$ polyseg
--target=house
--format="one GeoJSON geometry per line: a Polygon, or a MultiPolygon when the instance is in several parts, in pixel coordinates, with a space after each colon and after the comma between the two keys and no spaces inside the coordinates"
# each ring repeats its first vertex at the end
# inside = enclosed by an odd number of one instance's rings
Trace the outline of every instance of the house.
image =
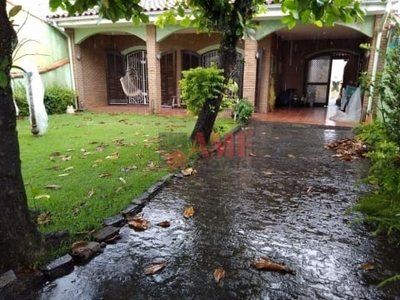
{"type": "MultiPolygon", "coordinates": [[[[177,26],[157,27],[153,24],[158,15],[169,8],[169,1],[148,1],[142,0],[142,4],[151,19],[149,23],[136,26],[131,22],[123,20],[115,23],[99,18],[96,10],[91,10],[77,16],[69,16],[65,13],[58,13],[48,16],[48,23],[66,33],[70,40],[70,64],[73,71],[76,90],[79,98],[78,106],[88,108],[109,105],[125,105],[134,104],[147,105],[154,114],[160,111],[161,106],[171,106],[174,99],[179,96],[179,82],[183,70],[199,66],[208,66],[218,57],[219,39],[218,33],[209,34],[197,34],[194,29],[177,26]],[[125,80],[119,81],[123,75],[125,80]]],[[[269,108],[268,103],[276,100],[269,99],[271,86],[278,97],[275,104],[285,106],[305,105],[326,106],[337,99],[341,87],[356,85],[359,74],[364,71],[371,75],[382,69],[383,61],[376,51],[367,51],[360,48],[360,44],[367,42],[378,49],[385,50],[387,46],[387,18],[395,1],[368,0],[361,3],[367,13],[364,23],[342,24],[338,23],[333,27],[318,27],[311,25],[299,25],[290,31],[281,23],[282,13],[279,5],[269,5],[266,13],[259,15],[254,19],[259,25],[255,40],[246,37],[236,48],[239,55],[235,77],[240,87],[239,96],[248,98],[258,112],[267,112],[269,108]]],[[[365,115],[370,100],[364,99],[363,106],[365,115]]]]}
{"type": "MultiPolygon", "coordinates": [[[[72,77],[68,42],[68,36],[62,31],[49,25],[45,17],[48,10],[47,4],[40,0],[7,0],[7,11],[17,5],[21,5],[22,9],[14,18],[14,27],[17,33],[18,39],[18,44],[13,54],[13,65],[23,68],[28,61],[34,62],[38,68],[40,74],[45,86],[58,85],[74,89],[74,82],[72,77]]],[[[13,68],[11,71],[12,85],[14,90],[24,84],[23,75],[20,69],[13,68]]]]}

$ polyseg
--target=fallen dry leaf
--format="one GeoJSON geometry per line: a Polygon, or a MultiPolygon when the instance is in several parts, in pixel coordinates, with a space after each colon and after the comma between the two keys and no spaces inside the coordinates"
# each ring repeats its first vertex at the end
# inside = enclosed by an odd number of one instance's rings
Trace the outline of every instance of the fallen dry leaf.
{"type": "Polygon", "coordinates": [[[120,171],[125,172],[126,172],[137,169],[138,167],[136,165],[132,165],[130,166],[121,168],[120,171]]]}
{"type": "Polygon", "coordinates": [[[125,187],[122,186],[118,187],[115,191],[115,193],[117,193],[121,191],[121,190],[125,187]]]}
{"type": "Polygon", "coordinates": [[[160,271],[166,267],[167,263],[167,261],[163,261],[159,262],[156,262],[152,264],[152,265],[145,269],[144,273],[146,274],[144,275],[151,275],[159,271],[160,271]]]}
{"type": "Polygon", "coordinates": [[[58,177],[64,177],[69,175],[69,173],[62,173],[64,174],[59,174],[58,177]]]}
{"type": "Polygon", "coordinates": [[[267,258],[263,257],[259,258],[258,258],[254,261],[254,265],[257,269],[271,271],[277,272],[288,273],[295,275],[295,271],[283,265],[279,264],[276,263],[267,258]]]}
{"type": "Polygon", "coordinates": [[[222,279],[225,278],[226,273],[224,269],[221,267],[216,269],[215,269],[213,274],[214,278],[215,281],[218,282],[222,279]]]}
{"type": "Polygon", "coordinates": [[[183,170],[181,170],[181,174],[185,176],[190,176],[198,173],[197,172],[195,169],[194,169],[190,167],[191,168],[187,168],[183,170]]]}
{"type": "Polygon", "coordinates": [[[46,168],[46,170],[57,170],[61,169],[61,166],[57,165],[52,167],[46,168]]]}
{"type": "Polygon", "coordinates": [[[87,195],[89,199],[90,198],[93,196],[94,192],[94,191],[92,188],[88,193],[87,195]]]}
{"type": "Polygon", "coordinates": [[[72,156],[68,155],[65,155],[60,158],[64,161],[68,161],[72,159],[72,156]]]}
{"type": "Polygon", "coordinates": [[[99,177],[102,178],[111,176],[111,173],[107,172],[104,172],[100,174],[99,177]]]}
{"type": "Polygon", "coordinates": [[[160,222],[155,225],[162,227],[166,227],[165,228],[170,226],[170,222],[166,220],[161,222],[160,222]]]}
{"type": "Polygon", "coordinates": [[[151,227],[151,223],[147,220],[143,218],[137,217],[138,218],[134,218],[129,221],[128,222],[129,227],[130,227],[138,231],[143,231],[150,228],[151,227]]]}
{"type": "Polygon", "coordinates": [[[47,211],[42,213],[37,217],[36,222],[39,225],[43,225],[49,223],[51,220],[51,213],[47,211]]]}
{"type": "Polygon", "coordinates": [[[183,216],[187,219],[193,216],[194,214],[194,210],[193,206],[188,206],[190,207],[187,207],[184,209],[183,216]]]}
{"type": "Polygon", "coordinates": [[[368,263],[364,263],[361,265],[361,269],[366,270],[372,270],[374,269],[374,265],[371,265],[373,264],[366,262],[368,263]]]}
{"type": "Polygon", "coordinates": [[[324,146],[324,149],[332,149],[336,151],[336,154],[332,155],[333,158],[338,158],[344,161],[351,161],[365,156],[365,154],[369,151],[369,147],[360,140],[356,139],[343,138],[335,141],[331,143],[324,146]]]}
{"type": "Polygon", "coordinates": [[[119,180],[124,184],[126,184],[126,182],[124,178],[123,177],[119,177],[119,180]]]}
{"type": "Polygon", "coordinates": [[[65,167],[64,172],[74,169],[74,168],[75,167],[71,166],[66,168],[65,167]]]}
{"type": "Polygon", "coordinates": [[[271,171],[267,170],[266,171],[262,171],[262,174],[265,175],[271,175],[275,174],[271,171]]]}
{"type": "Polygon", "coordinates": [[[288,158],[294,158],[296,157],[292,154],[288,154],[288,158]]]}
{"type": "Polygon", "coordinates": [[[48,186],[47,184],[45,188],[48,189],[56,189],[54,190],[58,189],[61,189],[61,186],[60,185],[50,184],[48,186]]]}
{"type": "Polygon", "coordinates": [[[111,160],[116,160],[120,157],[119,154],[120,153],[113,153],[111,154],[106,156],[105,158],[111,160]]]}
{"type": "Polygon", "coordinates": [[[249,155],[249,156],[253,157],[257,157],[256,156],[255,154],[250,152],[249,155]]]}

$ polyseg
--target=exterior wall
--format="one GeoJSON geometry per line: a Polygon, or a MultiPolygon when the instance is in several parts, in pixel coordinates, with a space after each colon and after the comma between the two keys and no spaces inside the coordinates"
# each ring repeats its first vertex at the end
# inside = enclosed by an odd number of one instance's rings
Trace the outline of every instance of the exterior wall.
{"type": "Polygon", "coordinates": [[[302,94],[306,71],[306,59],[316,53],[327,51],[345,51],[345,50],[357,52],[362,56],[363,52],[359,46],[362,43],[370,42],[368,38],[362,39],[324,40],[319,39],[315,40],[289,41],[282,41],[281,52],[279,59],[282,63],[282,77],[277,87],[282,91],[292,88],[296,89],[298,94],[302,94]]]}
{"type": "MultiPolygon", "coordinates": [[[[378,56],[377,67],[377,73],[384,71],[384,57],[376,51],[371,50],[368,66],[368,73],[367,71],[368,76],[372,76],[374,61],[375,57],[378,56]]],[[[375,118],[377,107],[378,98],[372,99],[372,103],[371,110],[372,111],[368,112],[368,104],[369,98],[367,94],[364,98],[362,112],[362,120],[366,119],[368,113],[372,114],[375,118]]],[[[376,46],[377,38],[380,28],[382,20],[382,16],[378,16],[375,22],[374,33],[374,37],[372,38],[371,45],[374,49],[376,46]]],[[[381,40],[380,51],[386,52],[388,45],[388,29],[385,25],[382,33],[381,40]]]]}
{"type": "MultiPolygon", "coordinates": [[[[68,41],[66,36],[58,30],[48,24],[40,18],[24,10],[15,16],[14,23],[18,26],[14,29],[17,31],[19,43],[14,53],[15,58],[13,64],[23,68],[24,64],[28,61],[32,61],[36,63],[43,82],[45,87],[53,85],[59,85],[71,88],[73,87],[72,79],[69,64],[68,41]]],[[[13,88],[24,84],[21,70],[13,69],[11,74],[13,88]]],[[[6,2],[9,4],[7,8],[9,10],[14,2],[6,2]]],[[[26,7],[23,2],[23,7],[26,7]]]]}

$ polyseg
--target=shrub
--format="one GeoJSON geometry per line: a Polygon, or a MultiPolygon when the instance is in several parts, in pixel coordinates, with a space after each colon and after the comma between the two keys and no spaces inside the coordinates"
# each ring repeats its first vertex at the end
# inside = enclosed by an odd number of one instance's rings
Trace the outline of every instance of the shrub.
{"type": "Polygon", "coordinates": [[[234,108],[234,115],[236,116],[236,120],[242,124],[243,124],[247,123],[250,119],[252,115],[253,111],[253,105],[249,102],[247,98],[242,98],[244,99],[240,99],[236,104],[234,108]]]}
{"type": "MultiPolygon", "coordinates": [[[[73,105],[75,95],[74,91],[66,87],[58,86],[52,86],[45,89],[44,102],[48,115],[65,113],[68,105],[73,105]]],[[[22,83],[21,83],[14,89],[13,93],[14,99],[19,109],[19,116],[29,116],[29,107],[26,96],[26,90],[22,83]]]]}
{"type": "Polygon", "coordinates": [[[74,101],[75,93],[70,89],[65,87],[59,86],[51,86],[45,90],[44,102],[48,115],[55,114],[60,114],[65,113],[68,105],[73,105],[74,101]]]}
{"type": "Polygon", "coordinates": [[[183,73],[183,78],[180,82],[182,94],[187,110],[196,116],[199,114],[202,107],[207,99],[217,99],[224,91],[224,81],[223,70],[219,69],[214,66],[207,68],[200,67],[181,72],[183,73]]]}
{"type": "Polygon", "coordinates": [[[26,92],[25,88],[22,83],[20,83],[14,88],[13,92],[13,96],[16,103],[18,107],[19,111],[19,116],[29,116],[29,108],[26,97],[26,92]]]}

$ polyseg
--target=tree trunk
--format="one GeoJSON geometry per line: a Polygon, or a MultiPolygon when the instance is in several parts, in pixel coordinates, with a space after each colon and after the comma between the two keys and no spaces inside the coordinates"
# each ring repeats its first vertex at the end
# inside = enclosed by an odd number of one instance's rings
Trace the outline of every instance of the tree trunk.
{"type": "MultiPolygon", "coordinates": [[[[196,123],[193,131],[191,135],[191,140],[194,141],[197,139],[199,134],[203,136],[205,142],[208,143],[212,132],[213,127],[221,105],[223,99],[223,95],[221,95],[216,99],[207,99],[204,104],[200,112],[196,123]]],[[[221,44],[219,50],[219,68],[224,69],[225,85],[232,76],[232,70],[235,68],[237,55],[236,49],[236,45],[239,39],[234,32],[230,34],[228,33],[222,34],[221,39],[221,44]]]]}
{"type": "Polygon", "coordinates": [[[19,146],[16,128],[16,115],[10,83],[9,73],[11,68],[13,50],[17,42],[16,34],[8,18],[6,10],[6,0],[0,0],[0,72],[7,75],[6,87],[0,86],[0,242],[0,274],[4,271],[11,269],[30,266],[36,257],[40,250],[42,245],[42,238],[30,216],[27,204],[27,200],[21,172],[21,163],[19,155],[19,146]]]}
{"type": "MultiPolygon", "coordinates": [[[[250,18],[253,16],[255,7],[253,4],[253,0],[237,0],[232,2],[233,8],[228,14],[223,11],[217,15],[224,17],[215,20],[211,19],[212,23],[218,22],[216,26],[221,35],[221,42],[219,50],[219,62],[218,67],[224,70],[225,84],[227,84],[229,79],[233,77],[233,72],[236,66],[237,58],[236,46],[241,36],[236,32],[244,32],[242,21],[250,18]],[[238,17],[239,14],[241,18],[238,17]]],[[[223,95],[220,95],[217,100],[207,99],[201,110],[190,139],[195,142],[202,134],[202,140],[208,143],[212,132],[213,127],[223,99],[223,95]]],[[[213,6],[209,6],[207,1],[203,6],[205,11],[210,9],[213,10],[205,14],[207,16],[215,16],[215,12],[213,6]]]]}

